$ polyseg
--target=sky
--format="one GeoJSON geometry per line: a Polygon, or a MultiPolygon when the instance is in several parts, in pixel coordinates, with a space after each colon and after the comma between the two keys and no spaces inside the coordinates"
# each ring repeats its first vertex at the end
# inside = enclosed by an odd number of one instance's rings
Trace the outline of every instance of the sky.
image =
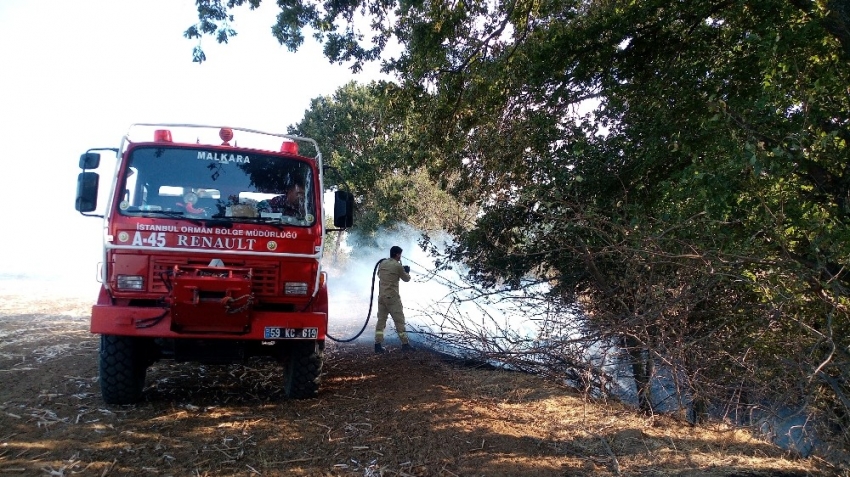
{"type": "Polygon", "coordinates": [[[287,126],[300,121],[312,98],[333,94],[337,88],[352,80],[364,83],[381,77],[377,65],[369,65],[356,76],[344,65],[330,64],[310,36],[296,54],[279,45],[270,32],[277,10],[275,2],[266,0],[259,10],[235,9],[237,35],[226,45],[218,45],[212,37],[202,39],[208,60],[202,64],[192,63],[192,50],[197,40],[186,40],[181,33],[198,20],[193,0],[1,0],[0,5],[0,133],[2,144],[2,172],[0,176],[0,202],[4,207],[0,238],[0,287],[7,286],[10,279],[53,278],[93,285],[102,245],[102,220],[83,217],[73,208],[79,155],[92,147],[117,147],[132,123],[187,123],[235,126],[285,134],[287,126]]]}

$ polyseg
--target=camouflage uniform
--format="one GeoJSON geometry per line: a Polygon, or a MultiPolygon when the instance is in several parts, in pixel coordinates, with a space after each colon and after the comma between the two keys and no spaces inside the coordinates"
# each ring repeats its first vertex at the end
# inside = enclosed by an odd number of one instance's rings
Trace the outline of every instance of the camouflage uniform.
{"type": "Polygon", "coordinates": [[[405,318],[399,292],[399,279],[408,282],[411,278],[399,261],[393,258],[387,258],[382,261],[378,268],[377,274],[379,278],[379,289],[377,319],[375,335],[375,344],[383,344],[384,336],[384,330],[386,325],[388,314],[392,316],[398,334],[402,344],[408,344],[409,340],[405,331],[405,318]]]}

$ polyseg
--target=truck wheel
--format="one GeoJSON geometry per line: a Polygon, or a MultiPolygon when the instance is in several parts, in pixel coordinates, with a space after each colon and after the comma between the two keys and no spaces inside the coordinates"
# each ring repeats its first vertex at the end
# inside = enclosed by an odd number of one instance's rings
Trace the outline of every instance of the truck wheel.
{"type": "Polygon", "coordinates": [[[316,342],[308,342],[306,343],[294,343],[284,366],[284,394],[286,399],[307,399],[317,397],[320,383],[323,364],[323,353],[316,342]]]}
{"type": "Polygon", "coordinates": [[[145,356],[144,347],[141,341],[134,337],[110,335],[101,335],[101,340],[99,358],[99,378],[103,400],[109,404],[130,404],[138,402],[141,398],[144,385],[148,361],[145,356]]]}

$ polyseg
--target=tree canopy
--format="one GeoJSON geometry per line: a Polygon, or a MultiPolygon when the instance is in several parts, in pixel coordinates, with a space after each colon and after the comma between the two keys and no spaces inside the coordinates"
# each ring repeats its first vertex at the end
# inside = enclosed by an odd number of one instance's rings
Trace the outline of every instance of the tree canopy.
{"type": "Polygon", "coordinates": [[[426,169],[419,165],[422,157],[428,155],[428,149],[414,138],[415,128],[410,125],[417,121],[415,112],[392,106],[394,85],[379,83],[360,85],[352,82],[340,88],[332,95],[314,98],[301,121],[290,128],[289,133],[315,138],[328,153],[324,163],[332,170],[326,177],[325,186],[331,189],[348,189],[357,196],[356,221],[353,230],[357,238],[371,243],[370,238],[378,229],[392,228],[401,223],[409,224],[424,232],[462,228],[471,223],[470,209],[462,206],[430,179],[426,169]]]}
{"type": "MultiPolygon", "coordinates": [[[[285,0],[272,33],[288,48],[297,49],[308,30],[321,42],[330,61],[349,62],[354,70],[377,58],[392,39],[403,47],[397,57],[381,59],[400,81],[389,94],[396,124],[408,133],[386,142],[380,155],[350,161],[369,170],[372,159],[398,157],[396,167],[409,170],[427,169],[432,178],[453,177],[445,187],[460,201],[482,207],[474,225],[458,233],[452,257],[469,264],[471,277],[483,284],[520,287],[529,274],[549,282],[554,298],[581,302],[594,324],[632,353],[637,384],[646,393],[654,364],[661,363],[682,377],[687,393],[696,404],[750,406],[769,397],[825,417],[847,437],[850,426],[850,167],[850,6],[839,0],[722,0],[706,2],[567,0],[476,2],[345,0],[331,3],[285,0]]],[[[198,1],[201,25],[186,32],[188,38],[205,33],[227,39],[226,17],[245,0],[198,1]]],[[[355,143],[343,139],[332,147],[345,151],[355,143]]],[[[652,408],[649,395],[642,406],[652,408]]]]}

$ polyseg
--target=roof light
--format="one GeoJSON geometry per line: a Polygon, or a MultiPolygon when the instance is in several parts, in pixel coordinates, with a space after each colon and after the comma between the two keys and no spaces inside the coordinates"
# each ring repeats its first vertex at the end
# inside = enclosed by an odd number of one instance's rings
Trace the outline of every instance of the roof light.
{"type": "Polygon", "coordinates": [[[298,155],[298,144],[293,141],[284,141],[281,146],[280,151],[286,153],[294,154],[298,155]]]}
{"type": "Polygon", "coordinates": [[[159,129],[154,131],[154,142],[173,142],[172,139],[171,131],[166,129],[159,129]]]}
{"type": "Polygon", "coordinates": [[[232,129],[230,128],[221,128],[219,132],[219,136],[222,140],[223,141],[222,145],[229,146],[229,141],[233,138],[234,134],[232,129]]]}

